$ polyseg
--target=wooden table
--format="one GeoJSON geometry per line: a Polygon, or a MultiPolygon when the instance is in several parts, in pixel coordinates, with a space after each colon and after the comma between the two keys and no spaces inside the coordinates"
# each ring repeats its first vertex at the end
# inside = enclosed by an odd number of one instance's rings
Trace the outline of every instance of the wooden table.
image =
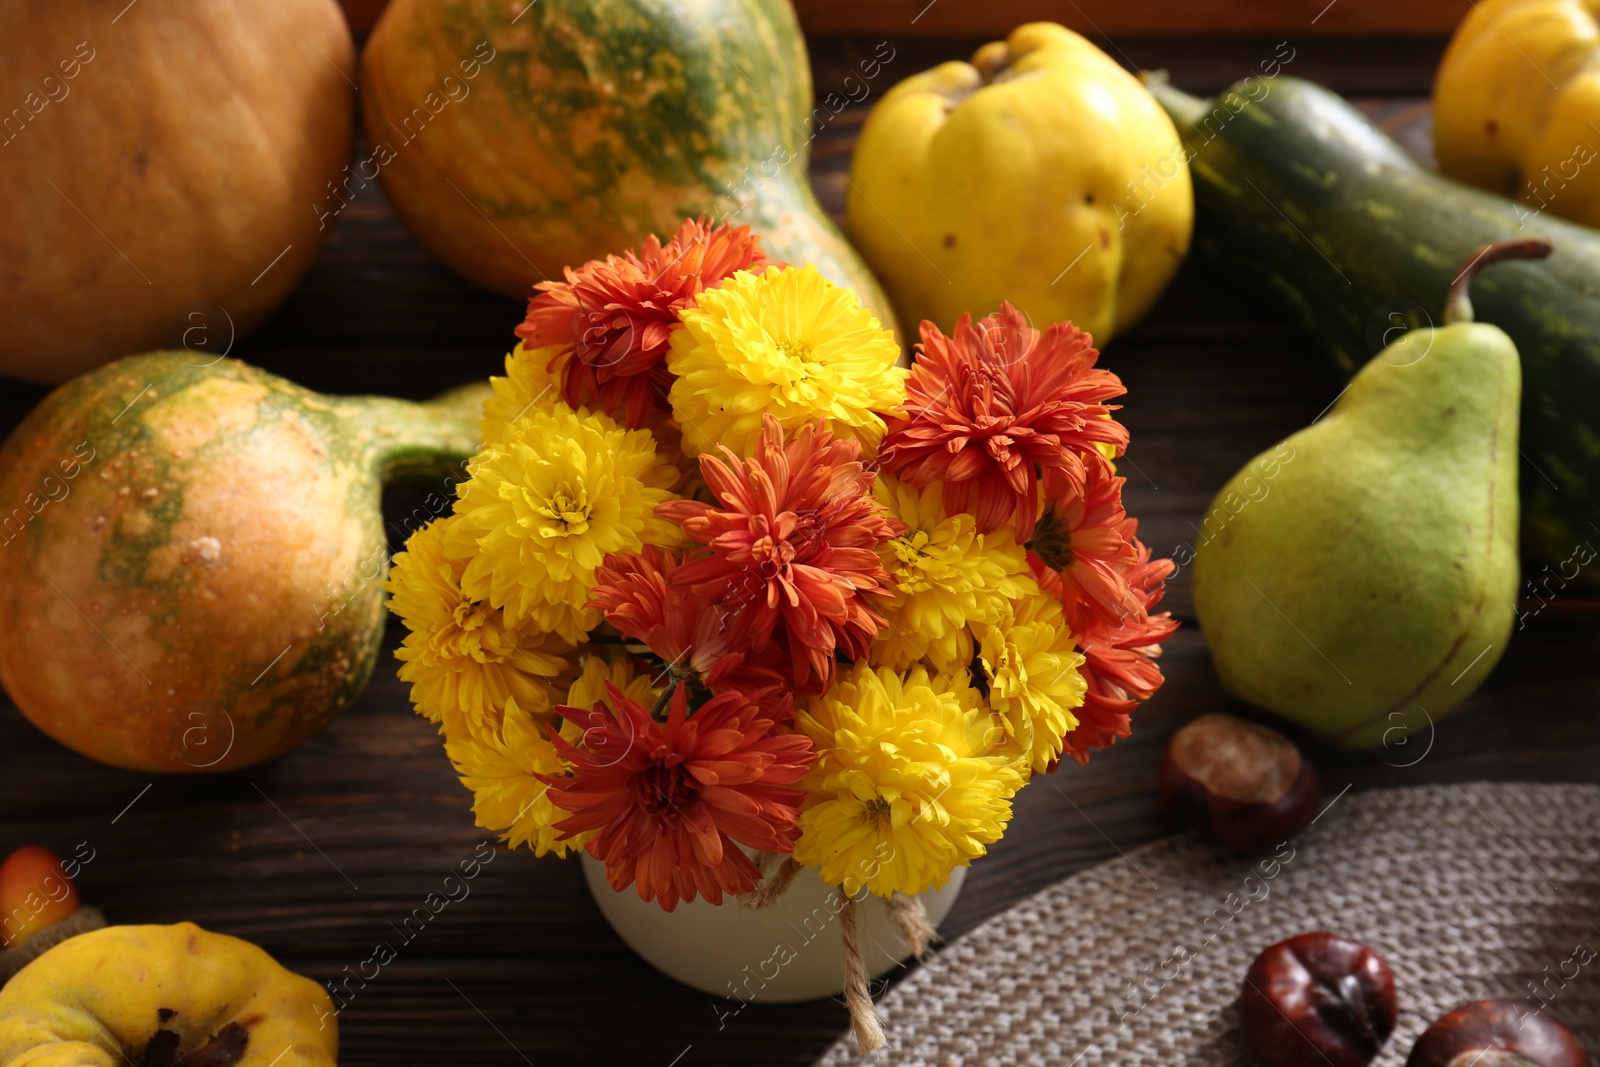
{"type": "MultiPolygon", "coordinates": [[[[719,1029],[716,1001],[675,984],[639,960],[612,934],[588,896],[577,865],[499,849],[464,900],[449,905],[408,943],[395,929],[485,839],[429,725],[414,714],[387,658],[365,697],[327,733],[278,762],[219,778],[149,778],[92,764],[46,739],[8,706],[0,709],[0,850],[35,841],[67,852],[87,840],[96,855],[80,877],[81,894],[120,923],[191,921],[259,942],[288,966],[322,981],[340,978],[385,941],[399,953],[342,1013],[344,1065],[809,1064],[847,1025],[840,1004],[753,1005],[719,1029]]],[[[1148,543],[1169,554],[1187,544],[1213,493],[1244,460],[1312,420],[1341,389],[1299,328],[1196,263],[1186,269],[1148,321],[1112,345],[1104,358],[1131,390],[1123,415],[1133,434],[1128,502],[1148,543]]],[[[400,227],[374,185],[345,213],[308,280],[264,330],[239,342],[233,354],[328,392],[390,391],[420,397],[496,369],[522,313],[517,303],[477,291],[433,263],[400,227]]],[[[1342,789],[1478,779],[1597,780],[1600,757],[1592,659],[1600,650],[1600,602],[1564,594],[1529,621],[1486,686],[1425,740],[1377,753],[1314,750],[1331,797],[1342,789]]],[[[1166,648],[1166,688],[1136,716],[1134,737],[1023,791],[1007,838],[974,868],[944,934],[952,938],[1061,877],[1175,830],[1153,792],[1158,753],[1173,729],[1202,711],[1240,708],[1220,690],[1193,619],[1186,574],[1178,574],[1167,603],[1187,623],[1166,648]]],[[[1416,147],[1427,148],[1425,93],[1441,41],[1299,41],[1291,73],[1317,78],[1362,98],[1416,147]]],[[[1118,41],[1129,64],[1170,67],[1179,86],[1214,91],[1273,50],[1269,40],[1118,41]]],[[[819,136],[812,174],[830,209],[839,211],[851,143],[864,111],[845,111],[819,136]]],[[[878,39],[816,41],[816,82],[822,94],[878,39]]],[[[970,40],[898,39],[895,78],[968,50],[970,40]]],[[[43,394],[41,389],[0,385],[0,424],[8,428],[43,394]]],[[[410,507],[398,491],[387,502],[398,513],[410,507]]]]}

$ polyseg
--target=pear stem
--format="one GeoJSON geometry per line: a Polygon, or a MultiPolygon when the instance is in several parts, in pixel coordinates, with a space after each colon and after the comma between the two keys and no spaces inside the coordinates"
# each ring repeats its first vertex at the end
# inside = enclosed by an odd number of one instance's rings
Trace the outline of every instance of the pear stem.
{"type": "Polygon", "coordinates": [[[1444,313],[1444,324],[1473,321],[1473,312],[1468,290],[1475,273],[1484,266],[1501,261],[1519,259],[1540,259],[1549,255],[1553,247],[1549,239],[1543,236],[1507,240],[1479,247],[1468,259],[1452,284],[1446,302],[1444,313]]]}

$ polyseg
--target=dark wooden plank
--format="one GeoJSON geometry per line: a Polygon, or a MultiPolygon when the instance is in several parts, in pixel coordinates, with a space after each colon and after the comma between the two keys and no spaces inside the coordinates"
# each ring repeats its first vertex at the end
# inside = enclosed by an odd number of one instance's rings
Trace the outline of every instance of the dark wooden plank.
{"type": "MultiPolygon", "coordinates": [[[[321,981],[339,981],[385,941],[399,956],[354,997],[341,1019],[346,1067],[404,1064],[807,1064],[846,1027],[838,1004],[753,1005],[719,1028],[718,1003],[660,976],[617,941],[589,899],[577,865],[498,850],[465,899],[450,905],[408,941],[395,928],[485,839],[429,725],[413,714],[387,659],[369,690],[345,718],[303,749],[258,769],[213,779],[160,779],[99,767],[50,742],[7,706],[0,706],[0,851],[33,840],[67,850],[87,840],[97,852],[82,876],[82,893],[120,922],[189,920],[258,941],[292,967],[321,981]]],[[[1213,492],[1239,464],[1313,418],[1341,388],[1300,330],[1195,264],[1185,270],[1148,321],[1108,348],[1105,358],[1131,389],[1123,416],[1134,434],[1128,497],[1148,542],[1168,553],[1190,545],[1213,492]]],[[[320,389],[425,395],[495,369],[521,313],[517,303],[477,291],[433,263],[399,226],[374,186],[347,210],[309,278],[266,329],[239,342],[234,353],[320,389]]],[[[1438,726],[1431,744],[1352,754],[1313,749],[1332,795],[1341,789],[1477,779],[1596,780],[1600,757],[1590,662],[1600,647],[1600,601],[1566,596],[1534,615],[1484,689],[1438,726]]],[[[1010,834],[974,871],[945,931],[952,937],[1063,876],[1174,830],[1153,794],[1157,754],[1175,727],[1202,711],[1240,708],[1220,690],[1193,619],[1185,573],[1173,581],[1168,604],[1188,622],[1167,648],[1167,687],[1138,714],[1132,739],[1024,790],[1010,834]]],[[[1373,72],[1318,42],[1295,59],[1353,92],[1409,92],[1413,99],[1365,102],[1421,146],[1416,95],[1426,90],[1427,61],[1389,52],[1394,68],[1373,72]]],[[[1169,65],[1182,85],[1211,91],[1248,71],[1260,41],[1232,41],[1198,58],[1191,45],[1123,42],[1139,66],[1169,65]]],[[[813,176],[831,212],[840,211],[851,142],[863,115],[859,108],[843,111],[817,137],[813,176]]],[[[818,47],[817,88],[824,94],[873,42],[832,41],[818,47]]],[[[969,51],[972,41],[908,43],[891,76],[969,51]]],[[[43,391],[0,385],[0,429],[14,424],[43,391]]],[[[385,507],[397,516],[410,509],[408,493],[391,491],[385,507]]]]}
{"type": "MultiPolygon", "coordinates": [[[[1349,38],[1271,35],[1235,36],[1197,41],[1170,35],[1111,39],[1090,35],[1109,54],[1131,70],[1165,70],[1175,85],[1194,93],[1213,93],[1244,77],[1275,68],[1261,66],[1275,57],[1288,57],[1276,68],[1284,75],[1314,80],[1349,96],[1424,97],[1431,92],[1433,72],[1446,45],[1445,36],[1349,38]]],[[[814,92],[820,102],[833,93],[859,102],[828,121],[823,131],[858,127],[868,106],[897,81],[950,59],[969,60],[976,49],[998,35],[991,33],[932,38],[896,32],[878,34],[829,36],[813,39],[814,92]],[[867,95],[862,97],[863,71],[876,73],[866,81],[867,95]]]]}
{"type": "MultiPolygon", "coordinates": [[[[1032,21],[1055,21],[1088,36],[1139,39],[1197,35],[1227,39],[1253,33],[1318,38],[1447,35],[1471,9],[1467,0],[1421,0],[1403,6],[1375,0],[1302,0],[1288,5],[1255,0],[1215,0],[1201,5],[1178,0],[1138,0],[1131,4],[1116,0],[1011,0],[1002,4],[979,4],[950,0],[795,0],[795,8],[808,38],[842,35],[904,35],[941,40],[969,35],[1001,38],[1017,25],[1032,21]]],[[[358,42],[369,33],[389,0],[339,0],[358,42]]]]}
{"type": "Polygon", "coordinates": [[[1329,35],[1441,34],[1450,32],[1471,8],[1468,0],[1412,0],[1404,5],[1378,0],[1296,0],[1287,3],[1270,0],[1209,0],[1205,4],[1179,0],[1014,0],[1001,4],[972,3],[961,0],[794,0],[804,28],[811,34],[918,33],[928,35],[975,34],[1003,35],[1019,23],[1053,20],[1085,34],[1132,36],[1156,34],[1215,35],[1254,33],[1329,35]]]}

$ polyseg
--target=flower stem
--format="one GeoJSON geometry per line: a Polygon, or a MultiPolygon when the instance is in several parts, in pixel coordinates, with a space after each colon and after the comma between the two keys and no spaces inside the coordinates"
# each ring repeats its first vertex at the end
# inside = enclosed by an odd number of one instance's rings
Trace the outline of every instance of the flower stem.
{"type": "Polygon", "coordinates": [[[677,678],[669,675],[670,680],[657,699],[651,710],[651,717],[658,720],[666,710],[679,683],[677,678]]]}

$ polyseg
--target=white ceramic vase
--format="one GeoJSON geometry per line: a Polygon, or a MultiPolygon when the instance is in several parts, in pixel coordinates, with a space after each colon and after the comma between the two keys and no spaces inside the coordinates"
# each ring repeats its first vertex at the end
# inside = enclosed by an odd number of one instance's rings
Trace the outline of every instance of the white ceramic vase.
{"type": "MultiPolygon", "coordinates": [[[[603,864],[584,853],[582,861],[587,884],[602,913],[619,936],[645,960],[669,976],[706,993],[740,1002],[785,1003],[835,996],[843,990],[842,944],[838,917],[845,897],[841,889],[823,884],[814,868],[801,869],[787,892],[771,907],[755,911],[729,899],[719,906],[698,900],[666,913],[656,902],[643,902],[633,887],[617,893],[607,882],[603,864]]],[[[884,900],[864,892],[857,905],[862,949],[870,974],[883,976],[911,954],[884,900]]],[[[937,926],[954,906],[967,870],[958,867],[943,888],[920,895],[930,922],[937,926]]]]}

